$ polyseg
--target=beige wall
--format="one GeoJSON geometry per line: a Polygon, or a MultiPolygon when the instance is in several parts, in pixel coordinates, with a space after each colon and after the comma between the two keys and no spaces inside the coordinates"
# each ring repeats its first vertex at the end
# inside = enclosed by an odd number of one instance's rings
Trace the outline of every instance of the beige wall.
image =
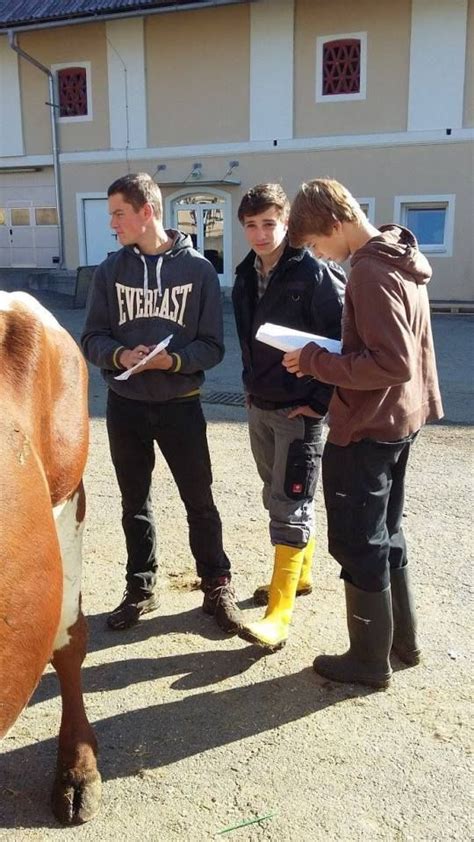
{"type": "MultiPolygon", "coordinates": [[[[281,181],[291,199],[302,182],[312,177],[327,175],[334,177],[346,184],[356,197],[375,197],[375,225],[393,221],[394,196],[399,195],[415,195],[456,194],[454,229],[453,257],[428,256],[433,268],[433,277],[429,289],[431,300],[474,300],[474,263],[473,246],[474,214],[470,179],[466,177],[472,165],[472,144],[461,144],[408,147],[373,148],[317,152],[265,154],[240,158],[240,175],[244,176],[239,195],[258,181],[267,180],[281,181]]],[[[245,252],[245,242],[239,226],[235,225],[234,248],[234,262],[240,261],[245,252]]]]}
{"type": "Polygon", "coordinates": [[[469,0],[468,7],[467,33],[466,56],[465,93],[464,102],[464,116],[463,127],[474,127],[474,0],[469,0]]]}
{"type": "Polygon", "coordinates": [[[146,19],[146,38],[148,142],[149,146],[179,146],[198,143],[246,140],[249,136],[249,10],[246,5],[158,15],[146,19]]]}
{"type": "MultiPolygon", "coordinates": [[[[92,102],[93,121],[59,124],[60,149],[64,152],[83,150],[105,149],[109,147],[109,134],[105,24],[90,24],[24,33],[19,39],[19,46],[47,67],[55,64],[81,62],[91,62],[92,102]]],[[[21,57],[20,66],[23,128],[27,155],[51,153],[51,139],[49,107],[44,104],[49,98],[47,76],[21,57]]]]}
{"type": "MultiPolygon", "coordinates": [[[[70,269],[76,269],[79,263],[78,225],[76,196],[80,193],[103,193],[105,198],[108,186],[116,179],[124,175],[128,171],[125,162],[97,164],[90,163],[62,165],[63,222],[66,265],[70,269]]],[[[133,166],[133,171],[146,171],[153,172],[151,161],[136,161],[133,166]]]]}
{"type": "Polygon", "coordinates": [[[384,3],[382,13],[380,0],[296,0],[295,31],[295,137],[347,134],[367,134],[375,132],[405,131],[407,127],[407,112],[411,15],[411,0],[400,0],[396,3],[384,3]],[[318,36],[334,35],[361,31],[367,32],[367,99],[362,101],[333,103],[315,103],[316,40],[318,36]]]}
{"type": "MultiPolygon", "coordinates": [[[[216,184],[231,197],[233,222],[232,231],[232,261],[234,266],[244,257],[247,247],[236,214],[242,194],[256,183],[263,181],[277,181],[282,183],[291,199],[302,181],[320,175],[330,175],[345,183],[357,197],[375,197],[375,223],[379,225],[393,220],[394,196],[400,195],[456,194],[454,257],[429,257],[435,272],[429,289],[432,300],[474,300],[473,230],[474,226],[471,186],[467,175],[472,162],[472,147],[470,143],[405,147],[372,148],[316,152],[278,152],[239,156],[240,164],[238,174],[243,182],[238,186],[216,184]]],[[[64,165],[63,170],[65,237],[68,267],[74,268],[78,263],[76,192],[106,191],[108,185],[125,171],[124,163],[96,165],[64,165]]],[[[204,167],[209,174],[224,172],[228,159],[215,156],[202,158],[204,167]]],[[[189,172],[193,162],[193,158],[167,161],[169,172],[189,172]]],[[[154,160],[134,161],[133,169],[154,172],[154,160]]],[[[162,181],[163,198],[177,190],[176,186],[168,186],[162,181]]],[[[212,192],[212,186],[200,189],[212,192]]]]}

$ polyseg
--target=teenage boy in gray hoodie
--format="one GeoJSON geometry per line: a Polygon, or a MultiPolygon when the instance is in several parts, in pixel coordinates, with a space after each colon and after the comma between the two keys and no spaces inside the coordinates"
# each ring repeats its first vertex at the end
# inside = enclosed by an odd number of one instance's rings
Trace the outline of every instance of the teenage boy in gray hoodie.
{"type": "Polygon", "coordinates": [[[346,654],[316,657],[313,668],[322,676],[336,681],[365,684],[379,689],[388,686],[391,676],[390,654],[392,649],[405,664],[416,665],[420,660],[414,605],[408,571],[406,543],[402,527],[406,468],[412,443],[423,424],[443,417],[434,353],[427,288],[432,272],[412,233],[398,224],[384,225],[378,230],[367,219],[356,201],[345,187],[333,179],[316,179],[302,186],[292,205],[289,221],[289,240],[296,246],[305,244],[319,257],[342,262],[349,258],[351,266],[344,305],[341,355],[332,353],[312,343],[283,357],[285,369],[299,377],[309,375],[336,386],[329,407],[329,433],[322,460],[324,494],[328,519],[329,550],[340,565],[344,582],[350,647],[346,654]]]}
{"type": "Polygon", "coordinates": [[[204,593],[203,610],[213,616],[224,631],[237,631],[239,614],[231,581],[230,562],[223,549],[221,521],[211,493],[212,477],[205,422],[199,396],[205,370],[217,365],[224,356],[222,311],[218,278],[212,265],[193,248],[190,237],[163,227],[161,190],[147,173],[137,173],[121,177],[108,188],[110,223],[123,248],[108,257],[95,271],[81,343],[87,360],[100,367],[108,387],[107,422],[110,450],[122,498],[122,522],[127,548],[126,588],[121,604],[106,618],[110,629],[125,629],[137,623],[141,615],[159,607],[154,593],[157,565],[156,537],[151,498],[152,473],[155,464],[154,441],[158,444],[174,478],[187,512],[190,546],[204,593]],[[115,377],[139,363],[153,348],[171,334],[170,344],[123,381],[115,377]]]}

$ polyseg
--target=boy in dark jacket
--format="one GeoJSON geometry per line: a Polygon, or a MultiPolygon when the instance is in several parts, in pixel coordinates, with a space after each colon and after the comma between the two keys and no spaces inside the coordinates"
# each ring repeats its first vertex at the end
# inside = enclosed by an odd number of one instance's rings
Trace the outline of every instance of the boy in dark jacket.
{"type": "Polygon", "coordinates": [[[275,548],[274,570],[270,585],[259,587],[253,597],[257,604],[268,604],[264,620],[241,627],[239,636],[271,651],[281,648],[286,642],[296,595],[311,593],[312,587],[311,570],[315,545],[313,501],[320,469],[323,421],[331,395],[331,387],[313,378],[295,380],[282,367],[282,352],[256,340],[255,335],[260,325],[270,322],[339,339],[345,278],[342,270],[318,262],[306,250],[290,248],[287,240],[288,200],[279,184],[261,184],[249,191],[242,199],[238,214],[251,250],[236,270],[233,300],[237,329],[242,350],[244,384],[247,396],[250,442],[257,468],[263,483],[263,502],[270,515],[270,539],[275,548]]]}
{"type": "Polygon", "coordinates": [[[378,688],[386,688],[391,678],[390,653],[392,648],[404,663],[415,666],[419,660],[414,603],[409,582],[406,545],[402,527],[405,475],[412,441],[424,424],[442,417],[427,291],[432,270],[411,232],[397,224],[383,226],[379,230],[369,223],[357,202],[343,185],[331,179],[315,179],[301,188],[292,207],[289,226],[291,243],[308,245],[320,257],[342,261],[350,256],[351,266],[344,309],[342,355],[333,354],[312,343],[284,357],[285,370],[305,379],[309,374],[336,386],[329,410],[329,433],[323,456],[323,485],[328,518],[329,550],[341,566],[344,579],[350,649],[342,655],[316,657],[313,668],[324,677],[343,682],[357,682],[378,688]]]}
{"type": "Polygon", "coordinates": [[[108,387],[107,424],[111,454],[122,497],[123,525],[127,548],[126,591],[121,603],[106,620],[111,629],[125,629],[135,624],[141,615],[158,607],[154,591],[156,579],[156,535],[151,502],[151,481],[155,462],[154,445],[156,441],[172,473],[187,512],[190,545],[204,592],[203,611],[213,615],[222,629],[235,632],[239,614],[230,580],[230,563],[223,549],[221,521],[211,494],[212,477],[204,417],[198,395],[205,371],[219,363],[224,355],[221,300],[217,274],[209,262],[193,249],[190,238],[174,230],[165,230],[162,221],[161,190],[147,173],[125,175],[107,189],[111,226],[124,248],[108,257],[96,270],[81,341],[87,360],[100,367],[108,387]],[[115,377],[139,363],[151,350],[172,333],[171,343],[124,381],[115,377]]]}

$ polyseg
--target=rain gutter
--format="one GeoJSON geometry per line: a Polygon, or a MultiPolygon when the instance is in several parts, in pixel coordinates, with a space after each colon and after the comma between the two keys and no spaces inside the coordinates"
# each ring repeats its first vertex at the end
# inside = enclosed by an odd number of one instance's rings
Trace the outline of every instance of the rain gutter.
{"type": "Polygon", "coordinates": [[[58,220],[58,237],[59,259],[59,269],[65,268],[64,247],[63,215],[61,184],[58,141],[57,120],[57,113],[58,107],[55,102],[56,94],[53,74],[50,69],[45,66],[18,46],[16,42],[16,32],[10,29],[8,32],[8,39],[10,47],[20,56],[32,64],[42,72],[46,74],[48,78],[49,94],[49,103],[50,109],[53,163],[54,175],[54,183],[58,220]]]}

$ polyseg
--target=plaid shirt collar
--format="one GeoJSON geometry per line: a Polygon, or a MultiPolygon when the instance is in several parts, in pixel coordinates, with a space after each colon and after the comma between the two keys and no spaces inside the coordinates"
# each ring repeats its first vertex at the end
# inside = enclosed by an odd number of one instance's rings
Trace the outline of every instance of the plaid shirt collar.
{"type": "Polygon", "coordinates": [[[269,269],[265,275],[265,273],[262,261],[259,255],[255,255],[254,266],[257,275],[257,282],[258,299],[262,297],[266,290],[273,274],[287,244],[286,236],[285,237],[275,254],[275,261],[269,269]]]}

